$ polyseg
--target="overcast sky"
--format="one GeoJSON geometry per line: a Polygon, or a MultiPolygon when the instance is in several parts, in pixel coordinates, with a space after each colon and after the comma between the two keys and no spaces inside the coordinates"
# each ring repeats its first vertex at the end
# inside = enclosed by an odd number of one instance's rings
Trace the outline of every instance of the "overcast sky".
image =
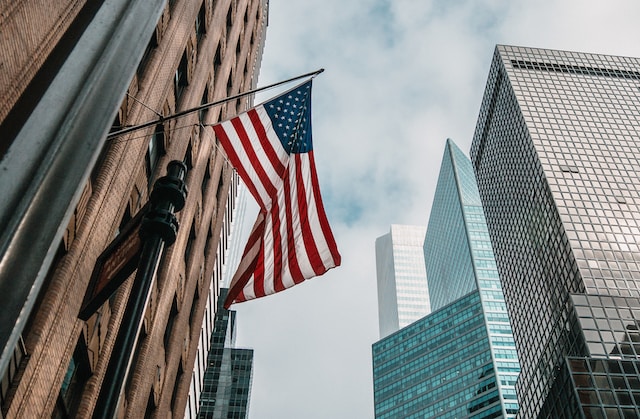
{"type": "MultiPolygon", "coordinates": [[[[268,27],[259,87],[321,68],[327,70],[315,79],[313,89],[313,127],[314,149],[324,202],[342,257],[342,267],[276,295],[232,306],[238,313],[238,347],[254,348],[254,377],[249,419],[353,419],[373,417],[371,345],[378,337],[374,241],[388,232],[391,224],[426,224],[446,139],[451,137],[463,151],[468,153],[495,44],[503,44],[640,57],[640,3],[636,0],[546,0],[528,1],[506,0],[386,0],[271,0],[268,27]]],[[[248,211],[246,222],[253,225],[255,213],[248,211]]]]}

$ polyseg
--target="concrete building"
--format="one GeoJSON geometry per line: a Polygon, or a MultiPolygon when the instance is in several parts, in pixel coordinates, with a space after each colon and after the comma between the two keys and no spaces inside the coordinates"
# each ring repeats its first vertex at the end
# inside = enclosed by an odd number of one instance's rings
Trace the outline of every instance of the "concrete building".
{"type": "Polygon", "coordinates": [[[120,417],[182,417],[185,412],[205,307],[211,298],[215,308],[222,279],[221,258],[226,250],[238,179],[217,146],[210,124],[234,115],[253,105],[251,96],[172,119],[170,115],[246,91],[256,86],[267,24],[268,4],[267,0],[162,0],[95,2],[72,1],[42,2],[24,0],[1,5],[0,55],[3,69],[0,79],[0,129],[4,135],[0,151],[0,190],[5,198],[0,205],[0,279],[1,413],[1,418],[46,417],[91,417],[128,298],[133,276],[85,322],[77,318],[97,258],[128,221],[146,204],[153,181],[164,174],[168,161],[181,160],[188,166],[186,206],[177,214],[180,224],[176,242],[164,252],[151,290],[118,413],[120,417]],[[151,122],[148,127],[109,137],[106,133],[151,122]]]}
{"type": "Polygon", "coordinates": [[[471,155],[508,308],[522,371],[516,386],[520,407],[520,418],[568,418],[640,417],[640,350],[639,346],[640,296],[640,193],[640,141],[640,59],[634,58],[497,45],[494,55],[472,145],[471,155]]]}
{"type": "Polygon", "coordinates": [[[424,243],[424,256],[433,312],[373,345],[374,402],[376,418],[514,418],[518,408],[514,386],[520,369],[490,241],[471,162],[451,140],[447,140],[424,243]]]}
{"type": "Polygon", "coordinates": [[[378,307],[380,338],[384,337],[417,320],[430,312],[429,297],[422,248],[426,228],[422,226],[392,225],[388,234],[380,237],[376,240],[376,256],[378,307]]]}

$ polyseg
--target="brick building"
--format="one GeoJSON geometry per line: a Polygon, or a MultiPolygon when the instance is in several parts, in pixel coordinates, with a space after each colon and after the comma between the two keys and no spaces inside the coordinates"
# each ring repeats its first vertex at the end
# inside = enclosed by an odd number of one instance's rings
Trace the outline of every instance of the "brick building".
{"type": "Polygon", "coordinates": [[[120,403],[119,417],[183,417],[207,298],[220,284],[225,252],[238,180],[217,146],[212,130],[205,126],[243,111],[252,105],[250,96],[174,119],[162,118],[252,89],[256,85],[267,24],[268,0],[181,0],[113,1],[110,8],[107,2],[15,0],[0,2],[0,167],[9,175],[0,180],[0,192],[10,191],[0,211],[0,226],[4,231],[0,244],[0,304],[16,301],[16,307],[4,304],[2,339],[1,418],[91,417],[130,291],[132,276],[85,322],[77,318],[97,258],[130,218],[146,203],[154,180],[165,174],[168,161],[181,159],[188,167],[186,182],[189,191],[185,207],[177,214],[180,225],[176,242],[164,251],[150,295],[131,368],[120,403]],[[59,85],[82,72],[67,69],[82,62],[74,54],[84,57],[97,53],[91,67],[96,79],[80,95],[59,85]],[[63,139],[46,145],[41,154],[20,152],[24,136],[35,131],[63,139]],[[46,115],[60,113],[62,122],[57,125],[37,115],[54,88],[54,104],[46,115]],[[85,138],[73,149],[63,176],[52,175],[74,137],[85,138]],[[56,181],[56,198],[66,199],[65,204],[44,200],[35,190],[56,181]],[[29,227],[30,211],[51,215],[37,218],[42,234],[20,237],[29,227]],[[127,134],[107,137],[106,132],[157,120],[156,124],[127,134]],[[33,162],[35,169],[23,176],[16,167],[27,167],[33,162]],[[30,247],[18,263],[14,251],[30,247]],[[105,13],[116,23],[109,29],[105,13]],[[16,156],[26,156],[24,163],[16,156]]]}

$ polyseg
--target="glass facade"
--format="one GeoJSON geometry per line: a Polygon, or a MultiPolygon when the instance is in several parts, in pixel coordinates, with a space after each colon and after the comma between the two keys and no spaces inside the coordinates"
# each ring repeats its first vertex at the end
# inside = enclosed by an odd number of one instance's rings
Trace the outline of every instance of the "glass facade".
{"type": "Polygon", "coordinates": [[[228,290],[223,287],[220,291],[219,307],[215,315],[214,330],[212,334],[206,369],[204,375],[202,390],[199,400],[199,406],[197,417],[201,419],[244,419],[248,417],[248,413],[252,381],[253,349],[235,349],[235,311],[224,309],[223,304],[228,290]]]}
{"type": "Polygon", "coordinates": [[[445,151],[423,248],[430,296],[434,312],[373,345],[374,398],[376,418],[437,418],[444,417],[467,418],[514,418],[518,408],[514,386],[520,369],[491,245],[471,162],[451,140],[447,140],[445,151]]]}
{"type": "Polygon", "coordinates": [[[430,312],[429,296],[426,277],[424,258],[422,248],[425,235],[426,227],[422,226],[392,225],[389,233],[376,239],[376,256],[378,305],[380,336],[384,337],[417,320],[430,312]]]}
{"type": "Polygon", "coordinates": [[[639,359],[634,342],[639,339],[636,313],[640,295],[639,202],[640,156],[640,59],[561,51],[505,46],[498,46],[495,51],[472,145],[471,154],[523,370],[517,384],[521,416],[563,418],[640,417],[633,401],[639,388],[635,366],[639,359]]]}
{"type": "MultiPolygon", "coordinates": [[[[215,258],[215,267],[209,289],[205,297],[207,299],[198,340],[196,356],[191,376],[188,398],[185,409],[184,418],[191,419],[197,417],[200,403],[200,396],[203,390],[204,379],[212,341],[211,336],[214,331],[216,308],[224,298],[217,294],[228,285],[239,260],[241,242],[238,235],[238,228],[243,225],[244,216],[246,211],[246,200],[247,192],[235,171],[232,176],[232,182],[226,205],[223,222],[215,258]]],[[[193,299],[201,298],[197,293],[193,299]]]]}
{"type": "MultiPolygon", "coordinates": [[[[377,419],[454,417],[461,418],[484,418],[503,417],[496,377],[492,362],[486,326],[483,319],[479,293],[475,291],[468,295],[373,344],[373,364],[375,415],[377,419]]],[[[516,369],[517,363],[511,366],[516,369]]]]}

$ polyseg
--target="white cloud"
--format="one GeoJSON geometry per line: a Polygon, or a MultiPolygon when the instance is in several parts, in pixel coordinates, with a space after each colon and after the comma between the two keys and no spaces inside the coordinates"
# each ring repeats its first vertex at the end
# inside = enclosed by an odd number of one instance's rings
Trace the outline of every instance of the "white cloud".
{"type": "Polygon", "coordinates": [[[588,1],[568,0],[513,1],[505,0],[477,1],[473,0],[435,1],[394,0],[328,1],[270,0],[270,18],[260,84],[264,85],[323,67],[327,70],[314,81],[313,117],[314,147],[325,204],[343,257],[343,266],[281,294],[238,305],[239,344],[255,349],[255,372],[250,418],[373,418],[371,370],[371,344],[378,339],[374,252],[374,239],[388,232],[391,223],[426,224],[446,138],[451,136],[465,152],[469,148],[494,48],[497,43],[620,55],[640,56],[639,3],[633,0],[588,1]]]}

